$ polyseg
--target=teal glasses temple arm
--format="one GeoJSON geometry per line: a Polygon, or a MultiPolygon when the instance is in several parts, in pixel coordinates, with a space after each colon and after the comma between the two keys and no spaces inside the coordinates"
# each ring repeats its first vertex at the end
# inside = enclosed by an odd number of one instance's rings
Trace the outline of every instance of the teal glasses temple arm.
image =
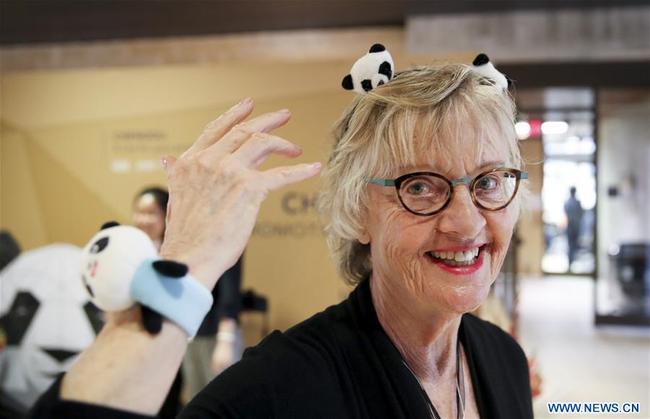
{"type": "Polygon", "coordinates": [[[395,186],[395,181],[391,179],[374,178],[370,178],[368,182],[369,183],[381,186],[395,186]]]}

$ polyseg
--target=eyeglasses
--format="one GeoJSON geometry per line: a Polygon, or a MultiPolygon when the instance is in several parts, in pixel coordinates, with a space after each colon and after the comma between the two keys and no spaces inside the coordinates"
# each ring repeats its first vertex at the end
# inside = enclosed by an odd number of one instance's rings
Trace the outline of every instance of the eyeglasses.
{"type": "Polygon", "coordinates": [[[521,179],[528,179],[528,173],[516,169],[504,168],[497,168],[482,173],[473,178],[468,176],[451,180],[439,174],[431,172],[417,172],[404,175],[394,179],[371,178],[368,182],[380,186],[395,186],[400,201],[406,210],[416,215],[423,216],[429,216],[437,213],[446,208],[451,200],[454,187],[460,184],[464,184],[468,186],[472,200],[477,207],[491,211],[503,209],[511,203],[517,193],[521,179]]]}

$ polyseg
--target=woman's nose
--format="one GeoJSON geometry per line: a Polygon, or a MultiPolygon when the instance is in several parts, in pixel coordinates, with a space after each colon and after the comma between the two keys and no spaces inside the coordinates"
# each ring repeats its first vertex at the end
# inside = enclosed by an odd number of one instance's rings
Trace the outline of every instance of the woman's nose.
{"type": "Polygon", "coordinates": [[[477,237],[486,225],[486,221],[478,207],[474,204],[468,187],[464,185],[456,185],[453,190],[451,199],[447,207],[441,212],[437,228],[440,232],[452,235],[460,239],[473,239],[477,237]]]}

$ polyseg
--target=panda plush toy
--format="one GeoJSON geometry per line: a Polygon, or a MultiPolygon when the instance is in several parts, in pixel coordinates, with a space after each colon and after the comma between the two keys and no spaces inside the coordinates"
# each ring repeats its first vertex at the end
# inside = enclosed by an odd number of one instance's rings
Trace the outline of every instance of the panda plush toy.
{"type": "Polygon", "coordinates": [[[150,238],[140,229],[133,227],[120,225],[114,222],[110,222],[103,225],[101,230],[89,241],[82,251],[82,280],[94,304],[105,311],[122,311],[136,304],[130,293],[130,284],[136,270],[144,260],[156,258],[157,252],[150,238]]]}
{"type": "Polygon", "coordinates": [[[365,93],[391,80],[394,73],[394,65],[392,57],[383,45],[377,43],[370,48],[369,52],[355,62],[352,67],[349,74],[344,77],[342,81],[342,87],[347,90],[353,90],[359,93],[365,93]]]}
{"type": "MultiPolygon", "coordinates": [[[[129,226],[122,226],[115,222],[110,222],[103,225],[101,230],[91,239],[82,251],[82,272],[81,277],[93,303],[103,310],[108,311],[115,311],[126,310],[136,303],[140,303],[143,324],[148,333],[155,334],[159,332],[162,326],[162,316],[144,302],[140,301],[134,296],[133,281],[137,271],[145,261],[157,258],[157,253],[152,241],[142,230],[129,226]]],[[[187,265],[167,260],[157,260],[152,263],[153,270],[168,278],[176,279],[185,277],[188,272],[187,265]]]]}
{"type": "MultiPolygon", "coordinates": [[[[153,271],[173,281],[178,280],[180,285],[181,278],[186,278],[189,268],[183,264],[167,260],[155,260],[158,256],[152,241],[144,232],[134,227],[120,225],[114,221],[103,225],[101,230],[92,238],[82,251],[82,281],[94,304],[106,311],[119,311],[127,309],[139,302],[143,324],[148,333],[155,334],[161,330],[163,318],[160,313],[152,308],[160,301],[160,292],[182,292],[181,289],[168,284],[156,287],[154,283],[143,284],[142,281],[135,285],[136,272],[139,272],[144,263],[149,260],[154,260],[151,264],[153,271]],[[150,298],[155,288],[159,293],[150,298]]],[[[212,303],[212,295],[200,285],[194,285],[199,287],[198,297],[203,299],[196,301],[197,310],[205,315],[212,303]]],[[[198,314],[193,317],[203,319],[198,314]]]]}
{"type": "Polygon", "coordinates": [[[484,53],[480,53],[473,61],[472,65],[475,72],[490,80],[504,91],[508,90],[508,89],[511,84],[511,80],[509,79],[495,68],[488,56],[484,53]]]}

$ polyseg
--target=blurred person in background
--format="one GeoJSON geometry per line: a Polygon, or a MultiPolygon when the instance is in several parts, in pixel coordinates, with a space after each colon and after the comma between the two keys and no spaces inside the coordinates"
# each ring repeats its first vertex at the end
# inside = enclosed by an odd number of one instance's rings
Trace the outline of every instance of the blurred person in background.
{"type": "MultiPolygon", "coordinates": [[[[189,344],[182,364],[184,399],[191,399],[217,375],[241,358],[242,348],[242,341],[238,323],[241,304],[240,285],[241,287],[242,257],[234,265],[224,273],[213,290],[214,303],[203,321],[195,338],[189,344]]],[[[148,235],[158,250],[164,238],[166,217],[169,193],[161,187],[153,186],[144,189],[137,194],[133,206],[133,224],[148,235]]]]}
{"type": "MultiPolygon", "coordinates": [[[[161,187],[153,186],[141,190],[136,196],[133,203],[133,212],[132,217],[134,226],[145,232],[152,241],[157,251],[159,251],[164,238],[166,223],[167,208],[169,199],[169,193],[161,187]]],[[[163,419],[171,419],[175,418],[183,406],[181,394],[183,387],[183,376],[180,369],[176,375],[163,404],[158,414],[158,418],[163,419]]]]}
{"type": "Polygon", "coordinates": [[[567,220],[567,229],[566,229],[568,244],[568,259],[569,261],[568,270],[571,270],[571,266],[575,259],[580,246],[579,240],[582,229],[582,223],[584,211],[580,202],[576,197],[576,187],[571,185],[569,192],[569,196],[564,205],[564,209],[567,220]]]}
{"type": "Polygon", "coordinates": [[[155,186],[153,187],[148,187],[142,190],[137,194],[133,204],[133,225],[146,233],[152,241],[158,251],[164,238],[166,222],[166,217],[169,195],[167,191],[160,187],[155,186]]]}

